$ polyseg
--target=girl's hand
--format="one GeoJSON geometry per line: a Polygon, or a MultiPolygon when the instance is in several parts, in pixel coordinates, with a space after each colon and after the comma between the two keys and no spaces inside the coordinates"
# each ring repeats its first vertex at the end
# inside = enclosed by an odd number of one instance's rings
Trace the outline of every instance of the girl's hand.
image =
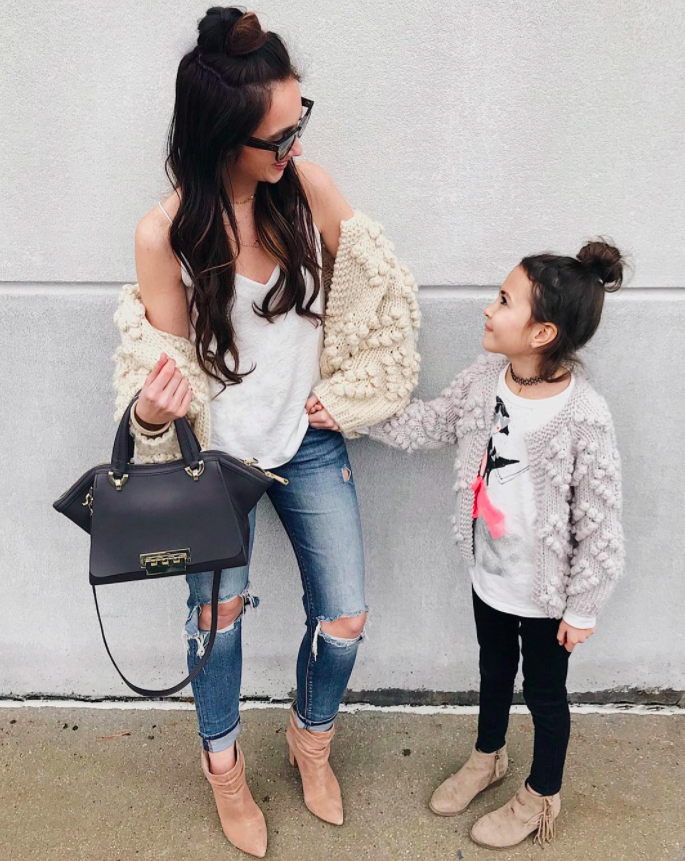
{"type": "Polygon", "coordinates": [[[135,404],[136,417],[145,424],[161,426],[172,420],[185,416],[193,397],[193,393],[188,382],[176,367],[176,363],[163,352],[158,361],[146,379],[138,399],[135,404]]]}
{"type": "Polygon", "coordinates": [[[560,645],[564,645],[568,652],[572,652],[576,645],[584,643],[595,631],[595,628],[584,629],[576,628],[563,621],[559,625],[557,638],[560,645]]]}
{"type": "Polygon", "coordinates": [[[339,431],[339,427],[315,395],[311,394],[306,403],[305,409],[308,415],[310,425],[316,428],[335,431],[339,431]]]}

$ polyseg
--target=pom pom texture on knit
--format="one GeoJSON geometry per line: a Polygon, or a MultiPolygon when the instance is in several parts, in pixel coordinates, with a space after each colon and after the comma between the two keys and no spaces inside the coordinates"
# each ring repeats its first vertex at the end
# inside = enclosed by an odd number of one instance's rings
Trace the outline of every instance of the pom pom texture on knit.
{"type": "MultiPolygon", "coordinates": [[[[621,519],[622,507],[621,463],[612,419],[605,399],[594,390],[581,369],[576,372],[576,384],[565,406],[549,422],[526,435],[536,506],[536,566],[532,599],[551,617],[561,619],[565,608],[580,616],[596,616],[624,570],[624,536],[621,519]]],[[[482,354],[432,401],[412,400],[401,413],[371,428],[370,437],[409,452],[456,445],[454,490],[456,494],[453,535],[466,562],[474,561],[472,522],[474,495],[471,485],[477,474],[488,440],[495,408],[497,383],[506,359],[500,355],[482,354]]]]}

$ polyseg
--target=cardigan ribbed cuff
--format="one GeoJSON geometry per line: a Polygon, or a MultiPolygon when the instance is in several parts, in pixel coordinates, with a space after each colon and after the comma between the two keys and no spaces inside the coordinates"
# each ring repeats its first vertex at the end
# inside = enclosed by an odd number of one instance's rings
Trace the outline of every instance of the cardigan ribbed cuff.
{"type": "MultiPolygon", "coordinates": [[[[334,380],[325,380],[316,386],[313,391],[345,436],[349,438],[358,438],[358,428],[370,428],[376,421],[376,416],[384,411],[389,411],[387,395],[380,395],[364,400],[357,400],[344,396],[337,395],[333,392],[334,380]]],[[[407,404],[410,396],[406,396],[393,402],[397,411],[401,411],[407,404]]]]}

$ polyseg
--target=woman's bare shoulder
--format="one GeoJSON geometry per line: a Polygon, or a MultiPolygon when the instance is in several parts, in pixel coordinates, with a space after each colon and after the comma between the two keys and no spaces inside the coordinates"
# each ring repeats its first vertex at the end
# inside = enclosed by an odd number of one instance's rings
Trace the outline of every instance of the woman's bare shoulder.
{"type": "Polygon", "coordinates": [[[168,241],[168,231],[170,224],[170,219],[174,219],[180,204],[180,195],[174,190],[170,195],[163,198],[141,217],[136,229],[136,239],[140,233],[146,240],[159,242],[164,240],[168,241]],[[164,208],[169,217],[162,212],[159,204],[164,208]]]}
{"type": "Polygon", "coordinates": [[[333,179],[323,167],[315,163],[302,160],[298,160],[295,164],[306,194],[313,211],[318,210],[324,210],[337,198],[342,196],[333,179]]]}
{"type": "Polygon", "coordinates": [[[324,168],[312,162],[298,160],[296,166],[309,201],[314,221],[321,233],[325,244],[334,257],[337,252],[337,248],[340,231],[340,222],[349,218],[353,215],[353,211],[334,181],[324,168]]]}
{"type": "MultiPolygon", "coordinates": [[[[152,325],[162,330],[188,338],[187,305],[180,264],[171,247],[169,237],[170,222],[157,204],[139,220],[135,233],[135,261],[137,277],[142,301],[146,307],[148,319],[152,325]]],[[[160,201],[172,219],[176,213],[180,201],[176,193],[160,201]]]]}

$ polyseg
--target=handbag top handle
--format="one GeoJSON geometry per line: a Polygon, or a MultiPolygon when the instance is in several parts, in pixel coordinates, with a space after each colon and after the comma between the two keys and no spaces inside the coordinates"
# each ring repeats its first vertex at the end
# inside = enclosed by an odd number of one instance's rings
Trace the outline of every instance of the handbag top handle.
{"type": "MultiPolygon", "coordinates": [[[[114,480],[123,483],[127,464],[132,461],[134,454],[134,441],[129,429],[130,415],[132,407],[140,394],[140,389],[131,400],[122,417],[115,437],[111,460],[111,466],[114,480]]],[[[201,451],[199,442],[186,416],[174,420],[177,436],[183,459],[187,468],[195,475],[201,467],[200,459],[201,451]]]]}

